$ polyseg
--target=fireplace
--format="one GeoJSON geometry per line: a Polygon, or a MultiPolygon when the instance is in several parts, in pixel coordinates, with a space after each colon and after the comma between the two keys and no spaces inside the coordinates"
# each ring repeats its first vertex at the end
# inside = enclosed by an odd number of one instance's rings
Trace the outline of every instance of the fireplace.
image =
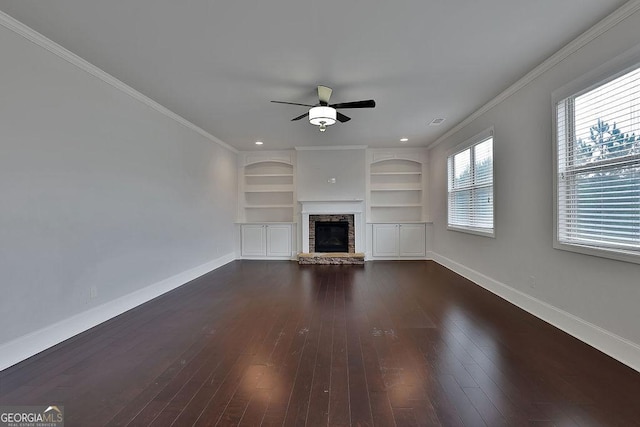
{"type": "Polygon", "coordinates": [[[309,215],[309,246],[310,252],[334,252],[355,253],[355,227],[353,214],[329,214],[325,215],[309,215]]]}
{"type": "Polygon", "coordinates": [[[315,221],[315,252],[348,252],[349,248],[349,223],[346,221],[315,221]]]}
{"type": "Polygon", "coordinates": [[[360,200],[354,200],[344,201],[341,200],[337,201],[300,201],[301,207],[301,253],[318,253],[316,246],[316,222],[334,222],[348,223],[348,246],[346,250],[332,250],[331,253],[338,252],[342,252],[346,254],[355,254],[364,253],[365,249],[364,232],[365,232],[364,211],[364,201],[360,200]]]}

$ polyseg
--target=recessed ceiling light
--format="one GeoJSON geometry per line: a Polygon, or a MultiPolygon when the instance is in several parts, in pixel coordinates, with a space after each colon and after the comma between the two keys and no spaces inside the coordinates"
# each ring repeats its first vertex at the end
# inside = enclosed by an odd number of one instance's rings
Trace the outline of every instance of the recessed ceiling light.
{"type": "Polygon", "coordinates": [[[437,119],[433,119],[429,124],[429,126],[437,126],[443,123],[446,120],[443,118],[435,118],[437,119]]]}
{"type": "Polygon", "coordinates": [[[402,138],[401,137],[400,142],[407,142],[408,140],[408,138],[402,138]]]}
{"type": "Polygon", "coordinates": [[[255,144],[258,145],[263,145],[263,142],[261,141],[256,141],[255,144]]]}

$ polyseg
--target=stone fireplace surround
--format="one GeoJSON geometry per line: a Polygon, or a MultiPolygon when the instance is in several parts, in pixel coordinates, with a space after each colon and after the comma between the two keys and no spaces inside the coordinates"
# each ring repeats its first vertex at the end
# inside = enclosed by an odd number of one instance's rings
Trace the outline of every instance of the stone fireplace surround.
{"type": "Polygon", "coordinates": [[[309,245],[310,251],[316,247],[315,242],[315,222],[334,222],[343,221],[348,222],[348,253],[355,253],[355,237],[354,214],[334,214],[332,215],[309,215],[309,245]]]}
{"type": "Polygon", "coordinates": [[[365,252],[364,232],[365,231],[364,218],[364,200],[351,200],[347,201],[339,200],[337,201],[299,201],[301,208],[301,219],[302,253],[309,253],[313,251],[314,243],[310,238],[315,233],[311,231],[315,221],[319,218],[323,220],[334,220],[351,219],[350,223],[349,248],[349,253],[361,253],[365,252]]]}

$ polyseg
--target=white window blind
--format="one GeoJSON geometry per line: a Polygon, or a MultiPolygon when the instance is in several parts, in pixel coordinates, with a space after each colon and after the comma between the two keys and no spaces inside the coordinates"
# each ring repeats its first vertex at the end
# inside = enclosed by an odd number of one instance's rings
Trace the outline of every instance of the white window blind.
{"type": "Polygon", "coordinates": [[[557,221],[557,244],[572,245],[613,252],[640,255],[640,67],[632,71],[601,84],[563,99],[557,103],[557,199],[556,203],[557,221]]]}
{"type": "Polygon", "coordinates": [[[493,136],[485,136],[467,148],[448,156],[448,224],[449,228],[469,231],[493,236],[494,227],[493,163],[493,136]]]}

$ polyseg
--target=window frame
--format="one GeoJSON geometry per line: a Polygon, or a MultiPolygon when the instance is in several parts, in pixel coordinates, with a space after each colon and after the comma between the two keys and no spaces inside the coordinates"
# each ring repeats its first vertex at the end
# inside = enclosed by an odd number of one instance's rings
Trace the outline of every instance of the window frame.
{"type": "MultiPolygon", "coordinates": [[[[560,168],[559,162],[560,144],[558,133],[558,109],[560,104],[570,97],[575,98],[606,84],[628,73],[640,68],[640,45],[592,70],[553,92],[551,97],[552,117],[552,131],[551,140],[552,144],[553,182],[553,248],[586,255],[640,264],[640,252],[631,251],[614,247],[585,245],[560,240],[559,219],[561,204],[559,198],[561,182],[558,177],[560,168]]],[[[609,167],[609,163],[616,163],[619,159],[605,159],[594,165],[575,168],[572,172],[576,174],[592,168],[609,167]]],[[[571,122],[565,113],[563,126],[571,122]]],[[[566,140],[562,143],[567,144],[566,140]]]]}
{"type": "MultiPolygon", "coordinates": [[[[495,238],[496,221],[495,184],[495,140],[494,129],[493,126],[468,139],[447,152],[446,182],[447,182],[446,200],[447,212],[447,230],[465,233],[484,237],[495,238]],[[491,178],[492,198],[491,202],[492,206],[492,229],[476,227],[455,225],[450,223],[450,210],[449,199],[450,195],[449,186],[450,181],[449,164],[455,156],[467,150],[470,150],[470,163],[473,172],[475,165],[475,158],[474,147],[492,138],[492,148],[491,152],[492,156],[491,178]]],[[[468,188],[472,191],[478,188],[487,188],[486,184],[478,185],[471,184],[468,188]]]]}

